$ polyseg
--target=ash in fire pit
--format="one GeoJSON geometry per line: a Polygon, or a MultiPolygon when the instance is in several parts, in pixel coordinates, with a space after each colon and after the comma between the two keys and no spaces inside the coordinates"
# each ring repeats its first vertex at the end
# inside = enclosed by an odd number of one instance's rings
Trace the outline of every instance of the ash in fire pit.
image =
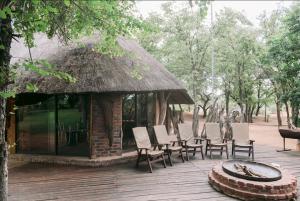
{"type": "Polygon", "coordinates": [[[227,161],[223,163],[222,167],[224,171],[230,175],[240,178],[241,178],[254,181],[265,181],[263,182],[275,181],[281,179],[281,171],[278,169],[274,167],[261,163],[246,161],[234,160],[230,160],[232,161],[227,161]]]}
{"type": "Polygon", "coordinates": [[[227,195],[243,200],[251,200],[255,201],[260,200],[292,200],[297,198],[297,181],[295,177],[288,172],[263,163],[252,162],[248,161],[233,160],[221,163],[213,167],[208,176],[209,182],[213,188],[227,195]]]}

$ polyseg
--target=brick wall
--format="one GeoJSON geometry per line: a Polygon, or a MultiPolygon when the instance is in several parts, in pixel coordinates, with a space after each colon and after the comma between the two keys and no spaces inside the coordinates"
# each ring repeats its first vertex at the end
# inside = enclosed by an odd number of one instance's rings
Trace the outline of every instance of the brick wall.
{"type": "Polygon", "coordinates": [[[122,137],[121,133],[122,123],[122,95],[107,95],[95,94],[91,96],[91,119],[90,146],[90,150],[91,158],[94,158],[104,156],[114,156],[122,154],[122,137]],[[101,103],[102,100],[109,101],[111,104],[112,116],[111,120],[112,120],[111,124],[112,134],[111,138],[109,138],[109,134],[106,128],[105,123],[105,119],[103,107],[101,103]],[[110,144],[110,139],[111,141],[111,147],[110,144]]]}

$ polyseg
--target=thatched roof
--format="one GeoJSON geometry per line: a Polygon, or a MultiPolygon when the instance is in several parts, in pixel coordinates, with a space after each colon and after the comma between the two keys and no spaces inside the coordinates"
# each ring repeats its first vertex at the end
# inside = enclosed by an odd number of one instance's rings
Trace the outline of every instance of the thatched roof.
{"type": "MultiPolygon", "coordinates": [[[[109,92],[124,93],[144,92],[167,91],[173,91],[170,102],[191,104],[193,102],[180,81],[172,74],[159,62],[155,59],[135,41],[126,39],[122,37],[118,38],[118,43],[124,51],[123,56],[112,58],[106,55],[102,55],[94,48],[99,42],[99,36],[81,39],[79,43],[75,42],[68,45],[64,45],[56,38],[49,40],[43,35],[37,35],[36,40],[36,47],[31,49],[31,54],[33,59],[45,59],[56,66],[59,70],[70,74],[78,80],[74,83],[70,83],[53,77],[42,77],[32,73],[25,73],[18,80],[18,85],[20,86],[19,93],[26,93],[25,83],[36,83],[38,87],[38,93],[52,94],[67,93],[105,93],[109,92]]],[[[29,57],[28,49],[21,43],[14,43],[12,47],[12,62],[14,63],[29,57]]]]}

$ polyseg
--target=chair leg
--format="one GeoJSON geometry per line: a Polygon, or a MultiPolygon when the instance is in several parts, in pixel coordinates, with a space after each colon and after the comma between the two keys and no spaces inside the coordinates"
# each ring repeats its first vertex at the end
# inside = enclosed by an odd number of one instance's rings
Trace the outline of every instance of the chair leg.
{"type": "Polygon", "coordinates": [[[171,158],[171,151],[168,150],[167,152],[168,158],[170,165],[170,166],[174,166],[173,165],[171,158]]]}
{"type": "Polygon", "coordinates": [[[188,162],[189,160],[188,149],[187,145],[185,149],[186,149],[186,156],[188,162]]]}
{"type": "Polygon", "coordinates": [[[183,154],[181,149],[180,151],[180,156],[182,160],[183,164],[185,162],[184,159],[183,154]]]}
{"type": "Polygon", "coordinates": [[[226,148],[226,153],[227,159],[229,159],[228,146],[227,144],[225,148],[226,148]]]}
{"type": "Polygon", "coordinates": [[[210,157],[212,160],[212,149],[211,145],[209,145],[210,153],[210,157]]]}
{"type": "Polygon", "coordinates": [[[193,156],[195,156],[196,152],[196,148],[194,148],[193,156]]]}
{"type": "Polygon", "coordinates": [[[140,167],[139,166],[139,162],[141,155],[142,154],[138,153],[138,157],[136,163],[136,168],[140,167]]]}
{"type": "Polygon", "coordinates": [[[252,159],[254,162],[254,147],[252,145],[252,159]]]}
{"type": "Polygon", "coordinates": [[[205,154],[207,157],[208,147],[208,143],[206,143],[205,154]]]}
{"type": "Polygon", "coordinates": [[[204,160],[203,147],[200,147],[201,155],[203,160],[204,160]]]}
{"type": "Polygon", "coordinates": [[[235,147],[233,145],[232,151],[233,155],[232,155],[235,160],[235,147]]]}
{"type": "Polygon", "coordinates": [[[166,168],[166,164],[164,156],[164,154],[161,155],[161,156],[163,160],[162,160],[164,168],[166,168]]]}
{"type": "Polygon", "coordinates": [[[250,157],[252,150],[252,149],[253,148],[249,147],[248,157],[250,157]]]}
{"type": "Polygon", "coordinates": [[[149,168],[150,173],[152,173],[153,172],[151,162],[149,157],[147,155],[147,161],[149,168]]]}
{"type": "Polygon", "coordinates": [[[221,147],[220,150],[220,154],[222,157],[223,151],[223,147],[221,147]]]}

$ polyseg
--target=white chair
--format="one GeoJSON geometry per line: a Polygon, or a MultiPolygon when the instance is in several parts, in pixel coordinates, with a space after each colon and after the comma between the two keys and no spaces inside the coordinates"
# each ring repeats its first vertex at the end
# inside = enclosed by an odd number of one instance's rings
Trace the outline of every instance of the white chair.
{"type": "Polygon", "coordinates": [[[166,165],[164,157],[164,151],[159,150],[155,150],[152,148],[147,129],[145,128],[147,127],[135,127],[134,129],[133,127],[133,132],[135,140],[137,147],[138,156],[136,164],[136,167],[140,166],[139,165],[140,160],[143,159],[147,161],[148,163],[150,172],[152,173],[152,163],[162,161],[164,167],[166,168],[166,165]]]}
{"type": "Polygon", "coordinates": [[[178,124],[180,140],[184,151],[186,152],[186,157],[188,161],[189,159],[188,152],[192,152],[194,157],[196,153],[197,152],[201,152],[202,159],[204,160],[203,151],[202,146],[203,148],[202,141],[198,144],[195,143],[195,139],[193,135],[192,125],[190,124],[184,123],[182,124],[178,124]],[[198,149],[200,150],[197,150],[198,149]]]}
{"type": "Polygon", "coordinates": [[[212,158],[212,153],[213,151],[217,151],[220,152],[221,157],[225,148],[227,158],[228,160],[228,151],[227,140],[223,138],[222,137],[219,123],[205,123],[206,139],[206,148],[205,153],[207,156],[207,152],[210,151],[210,158],[212,158]]]}
{"type": "Polygon", "coordinates": [[[180,146],[176,145],[176,141],[178,144],[178,140],[173,138],[175,137],[174,136],[172,137],[169,135],[168,134],[165,125],[155,125],[154,128],[156,139],[158,144],[168,157],[170,165],[172,166],[173,164],[171,158],[172,153],[174,152],[178,152],[182,160],[183,163],[184,161],[184,160],[182,152],[182,146],[180,146]]]}
{"type": "Polygon", "coordinates": [[[234,159],[236,154],[236,152],[244,152],[248,153],[248,156],[252,155],[252,160],[254,160],[254,147],[253,143],[256,141],[249,139],[249,124],[247,123],[233,123],[231,124],[232,128],[233,139],[232,142],[232,155],[234,159]]]}

